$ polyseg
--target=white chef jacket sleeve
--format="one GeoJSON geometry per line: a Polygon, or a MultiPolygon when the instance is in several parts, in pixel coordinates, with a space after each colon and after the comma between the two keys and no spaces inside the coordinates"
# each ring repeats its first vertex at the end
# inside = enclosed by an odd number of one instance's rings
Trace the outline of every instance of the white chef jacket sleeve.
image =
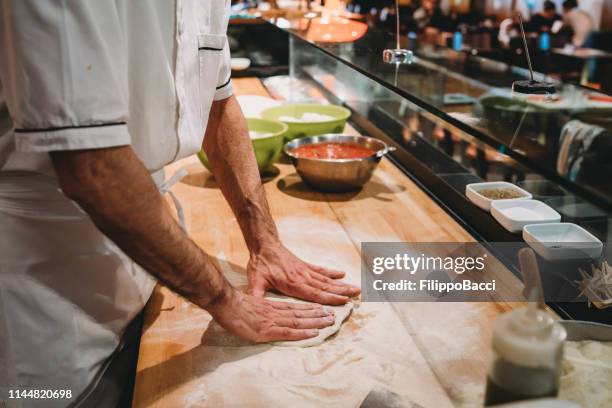
{"type": "Polygon", "coordinates": [[[219,66],[219,71],[217,84],[215,93],[214,97],[214,101],[222,100],[228,98],[233,94],[233,90],[231,80],[231,58],[228,41],[226,41],[222,52],[221,60],[219,66]]]}
{"type": "Polygon", "coordinates": [[[15,128],[16,150],[24,152],[39,152],[99,148],[131,144],[126,124],[128,115],[127,74],[127,57],[125,33],[118,2],[78,1],[0,0],[0,78],[3,82],[6,100],[15,128]]]}

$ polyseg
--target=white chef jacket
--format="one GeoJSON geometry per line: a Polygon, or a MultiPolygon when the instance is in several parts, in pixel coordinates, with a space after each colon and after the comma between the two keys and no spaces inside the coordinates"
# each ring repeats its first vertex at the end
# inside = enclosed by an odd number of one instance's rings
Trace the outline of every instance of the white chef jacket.
{"type": "Polygon", "coordinates": [[[12,406],[64,406],[68,400],[6,400],[8,388],[70,389],[73,397],[84,396],[105,369],[111,355],[120,346],[121,332],[146,303],[156,282],[98,231],[87,215],[61,192],[48,156],[49,151],[101,148],[130,144],[150,173],[157,172],[167,164],[200,150],[211,104],[232,94],[229,48],[226,37],[230,0],[106,0],[0,0],[0,81],[15,130],[0,136],[0,398],[12,406]]]}

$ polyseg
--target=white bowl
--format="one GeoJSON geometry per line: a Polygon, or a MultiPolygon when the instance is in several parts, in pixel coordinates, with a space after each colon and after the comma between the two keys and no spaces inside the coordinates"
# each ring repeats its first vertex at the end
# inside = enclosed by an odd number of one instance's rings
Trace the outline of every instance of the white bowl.
{"type": "Polygon", "coordinates": [[[496,200],[491,203],[491,214],[501,225],[509,231],[514,233],[522,231],[523,227],[530,224],[559,223],[561,219],[561,215],[552,208],[540,201],[534,200],[514,200],[496,200]]]}
{"type": "Polygon", "coordinates": [[[466,196],[475,204],[479,207],[490,212],[491,202],[496,201],[510,201],[531,199],[532,195],[527,191],[511,183],[505,182],[484,182],[480,183],[471,183],[466,186],[466,196]],[[496,188],[510,188],[524,195],[523,197],[499,200],[493,200],[480,194],[479,191],[486,189],[493,189],[496,188]]]}
{"type": "Polygon", "coordinates": [[[523,230],[523,238],[539,255],[548,260],[554,261],[559,260],[596,259],[601,256],[603,245],[601,241],[583,228],[573,223],[554,223],[552,224],[534,224],[525,226],[523,230]]]}
{"type": "Polygon", "coordinates": [[[240,71],[245,70],[249,68],[251,64],[251,60],[248,58],[231,58],[231,69],[235,71],[240,71]]]}

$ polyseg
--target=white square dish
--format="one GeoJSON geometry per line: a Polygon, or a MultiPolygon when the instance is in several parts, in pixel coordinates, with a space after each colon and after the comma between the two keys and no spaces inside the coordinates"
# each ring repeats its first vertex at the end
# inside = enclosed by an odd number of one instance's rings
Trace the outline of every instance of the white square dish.
{"type": "Polygon", "coordinates": [[[523,230],[523,238],[539,255],[548,260],[552,261],[586,259],[596,259],[601,256],[603,245],[599,239],[578,225],[571,223],[554,223],[552,224],[534,224],[525,226],[523,230]]]}
{"type": "Polygon", "coordinates": [[[491,203],[494,201],[510,201],[531,199],[532,195],[527,191],[511,183],[505,182],[483,182],[481,183],[473,183],[466,185],[466,195],[470,201],[471,201],[479,207],[486,211],[490,211],[491,203]],[[523,195],[522,197],[509,199],[493,200],[482,195],[479,191],[490,189],[499,189],[501,188],[514,190],[523,195]]]}
{"type": "Polygon", "coordinates": [[[514,233],[521,232],[526,225],[532,224],[559,223],[561,219],[560,214],[543,202],[535,200],[496,200],[491,203],[491,214],[501,225],[509,231],[514,233]]]}

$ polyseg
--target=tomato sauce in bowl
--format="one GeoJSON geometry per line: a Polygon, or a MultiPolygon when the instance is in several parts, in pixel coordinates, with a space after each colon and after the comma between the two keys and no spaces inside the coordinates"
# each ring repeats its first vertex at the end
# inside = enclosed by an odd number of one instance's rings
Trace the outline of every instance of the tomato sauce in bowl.
{"type": "Polygon", "coordinates": [[[326,142],[322,143],[316,143],[299,146],[290,152],[297,158],[318,159],[330,160],[339,159],[355,159],[372,157],[376,154],[376,150],[367,147],[354,144],[326,142]]]}

